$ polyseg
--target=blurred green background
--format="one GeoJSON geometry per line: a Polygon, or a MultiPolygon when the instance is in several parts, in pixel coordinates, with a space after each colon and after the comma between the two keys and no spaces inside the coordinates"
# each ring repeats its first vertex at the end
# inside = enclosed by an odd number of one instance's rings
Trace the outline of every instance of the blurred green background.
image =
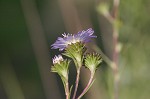
{"type": "MultiPolygon", "coordinates": [[[[0,0],[0,99],[65,99],[65,96],[62,84],[60,78],[55,74],[50,72],[50,68],[52,64],[52,58],[55,54],[59,54],[59,50],[51,50],[50,45],[55,42],[58,36],[65,32],[74,33],[78,31],[92,27],[98,37],[92,44],[89,44],[89,49],[93,43],[98,45],[107,56],[111,59],[112,57],[112,34],[111,27],[109,23],[96,9],[99,4],[104,1],[110,5],[110,11],[111,13],[112,0],[0,0]]],[[[120,75],[119,90],[119,99],[150,99],[150,73],[149,75],[150,67],[150,38],[150,0],[121,0],[119,7],[119,19],[121,20],[121,24],[119,36],[119,40],[122,45],[122,49],[119,56],[119,71],[120,75]]],[[[103,62],[102,66],[98,70],[96,75],[96,79],[97,79],[92,88],[83,99],[111,99],[112,78],[111,75],[112,73],[108,66],[103,62]]],[[[83,69],[79,91],[78,95],[86,84],[88,79],[88,71],[83,69]]],[[[71,67],[70,74],[70,83],[74,85],[75,78],[75,74],[74,67],[71,67]]]]}

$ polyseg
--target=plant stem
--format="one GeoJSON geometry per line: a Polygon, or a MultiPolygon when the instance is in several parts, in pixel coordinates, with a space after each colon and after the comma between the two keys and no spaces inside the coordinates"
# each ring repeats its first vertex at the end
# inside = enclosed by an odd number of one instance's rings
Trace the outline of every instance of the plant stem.
{"type": "Polygon", "coordinates": [[[70,96],[69,87],[68,81],[67,80],[65,87],[65,89],[66,99],[69,99],[70,96]]]}
{"type": "Polygon", "coordinates": [[[119,97],[119,93],[118,95],[119,89],[119,73],[117,65],[116,64],[116,69],[115,67],[113,71],[114,75],[114,99],[118,99],[119,97]]]}
{"type": "Polygon", "coordinates": [[[85,88],[82,92],[77,99],[80,99],[88,90],[93,80],[94,74],[95,73],[91,73],[91,75],[88,83],[85,88]]]}
{"type": "Polygon", "coordinates": [[[114,77],[114,99],[118,99],[118,95],[119,83],[119,73],[118,68],[119,70],[118,64],[118,60],[119,52],[117,48],[118,42],[118,29],[114,28],[113,31],[113,39],[114,45],[113,58],[114,68],[111,69],[113,69],[114,77]]]}
{"type": "Polygon", "coordinates": [[[64,83],[65,92],[66,98],[66,99],[70,99],[70,93],[69,88],[68,77],[67,77],[64,83]]]}
{"type": "Polygon", "coordinates": [[[75,99],[77,90],[78,88],[79,81],[80,75],[80,68],[78,68],[77,71],[76,81],[75,88],[73,96],[73,98],[71,99],[75,99]]]}
{"type": "MultiPolygon", "coordinates": [[[[119,53],[117,46],[118,46],[118,37],[119,31],[118,26],[116,29],[116,26],[113,26],[113,42],[114,44],[113,57],[114,69],[113,67],[114,79],[114,99],[118,99],[119,97],[117,96],[119,96],[118,92],[119,86],[119,70],[117,69],[119,69],[118,65],[118,61],[119,53]]],[[[113,15],[114,20],[118,20],[119,5],[120,1],[121,0],[114,0],[113,15]]]]}

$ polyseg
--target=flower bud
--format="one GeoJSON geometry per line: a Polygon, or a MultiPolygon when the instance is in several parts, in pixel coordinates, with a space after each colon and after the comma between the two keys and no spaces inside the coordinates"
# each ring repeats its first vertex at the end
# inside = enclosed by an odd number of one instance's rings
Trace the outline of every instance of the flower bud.
{"type": "Polygon", "coordinates": [[[85,55],[85,67],[86,67],[92,72],[90,73],[95,73],[95,72],[97,69],[99,65],[102,61],[102,58],[100,54],[94,53],[89,53],[85,55]]]}

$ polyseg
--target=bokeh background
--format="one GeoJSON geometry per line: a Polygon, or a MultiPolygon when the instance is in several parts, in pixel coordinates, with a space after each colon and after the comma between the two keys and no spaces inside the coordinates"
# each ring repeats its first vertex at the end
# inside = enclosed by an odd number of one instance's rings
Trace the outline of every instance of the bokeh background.
{"type": "MultiPolygon", "coordinates": [[[[56,54],[61,53],[57,50],[51,50],[50,45],[55,42],[58,36],[65,32],[76,33],[84,29],[93,28],[98,38],[96,39],[88,45],[91,51],[95,50],[90,45],[96,44],[111,60],[112,56],[112,32],[111,25],[104,16],[100,14],[97,10],[98,6],[103,2],[107,3],[110,7],[110,14],[113,2],[112,0],[0,0],[0,99],[65,99],[65,95],[64,93],[63,86],[59,77],[55,74],[50,72],[50,68],[52,64],[52,58],[56,54]]],[[[119,89],[119,99],[150,99],[150,73],[149,75],[150,67],[150,12],[150,0],[120,0],[119,11],[119,19],[121,23],[119,34],[119,42],[122,46],[122,49],[119,55],[119,72],[120,76],[119,89]]],[[[104,61],[99,69],[98,69],[95,77],[96,81],[90,91],[84,97],[84,99],[112,99],[112,72],[110,68],[104,61]]],[[[83,68],[80,82],[78,95],[82,90],[84,86],[85,86],[89,78],[88,74],[88,70],[83,68]]],[[[75,67],[71,66],[70,75],[70,83],[74,85],[75,77],[75,67]]]]}

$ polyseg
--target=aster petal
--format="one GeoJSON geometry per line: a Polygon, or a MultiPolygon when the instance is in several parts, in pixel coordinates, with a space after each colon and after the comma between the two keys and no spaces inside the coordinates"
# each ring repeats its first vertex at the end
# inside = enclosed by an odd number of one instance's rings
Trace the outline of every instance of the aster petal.
{"type": "Polygon", "coordinates": [[[93,35],[94,32],[92,28],[87,29],[86,31],[84,30],[77,33],[79,34],[76,34],[76,37],[80,38],[81,41],[87,43],[85,42],[89,42],[91,39],[92,38],[96,38],[98,36],[93,35]]]}
{"type": "Polygon", "coordinates": [[[69,44],[71,44],[79,42],[85,43],[91,41],[91,38],[95,38],[98,37],[94,35],[93,36],[94,32],[92,28],[89,28],[89,29],[81,31],[80,31],[76,34],[73,35],[68,33],[68,34],[65,33],[61,35],[64,37],[58,37],[55,43],[51,45],[52,47],[52,49],[59,49],[61,51],[65,49],[69,44]]]}

